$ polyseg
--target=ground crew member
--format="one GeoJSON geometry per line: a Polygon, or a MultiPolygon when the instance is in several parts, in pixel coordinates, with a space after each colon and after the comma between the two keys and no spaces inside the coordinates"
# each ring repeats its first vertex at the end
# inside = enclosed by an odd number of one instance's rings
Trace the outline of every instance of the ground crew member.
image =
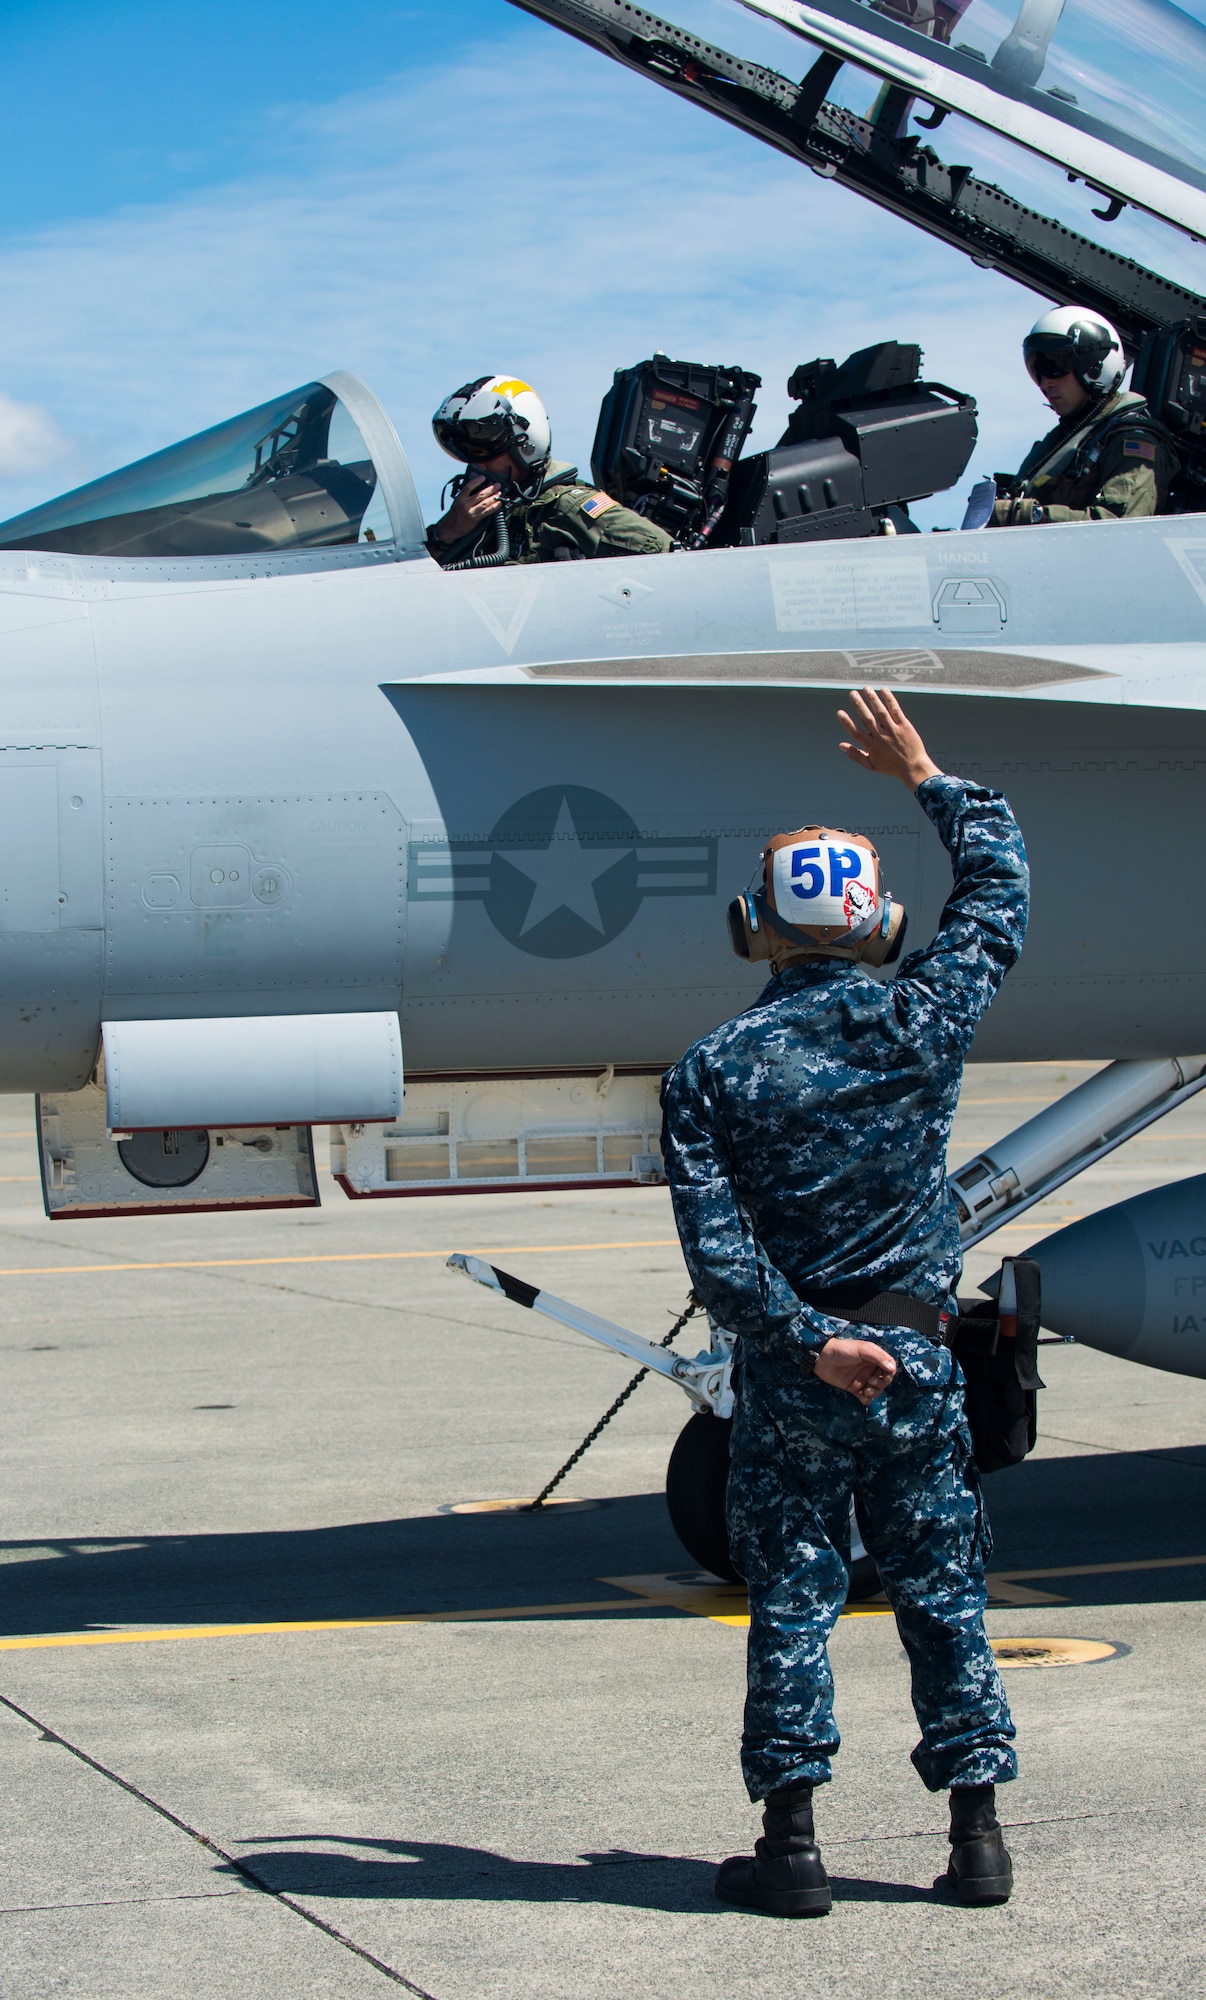
{"type": "Polygon", "coordinates": [[[671,538],[659,526],[615,502],[608,494],[580,480],[576,467],[551,459],[551,427],[542,401],[527,384],[509,377],[491,375],[465,385],[445,400],[433,419],[433,430],[444,451],[472,469],[460,482],[451,507],[428,531],[427,549],[444,568],[474,568],[565,559],[664,553],[674,547],[671,538]]]}
{"type": "Polygon", "coordinates": [[[1079,522],[1153,515],[1164,510],[1179,464],[1170,438],[1139,395],[1119,390],[1127,366],[1119,336],[1108,322],[1078,308],[1058,308],[1041,316],[1022,343],[1026,367],[1059,420],[1055,428],[1033,446],[1015,477],[998,476],[1011,495],[997,499],[990,526],[1079,522]]]}
{"type": "Polygon", "coordinates": [[[755,1856],[725,1861],[715,1883],[721,1898],[781,1916],[827,1912],[832,1897],[813,1831],[812,1796],[838,1747],[826,1642],[845,1599],[850,1493],[854,1492],[863,1542],[877,1563],[909,1658],[921,1740],[912,1758],[928,1790],[951,1789],[950,1882],[966,1904],[1006,1901],[1013,1873],[994,1810],[994,1784],[1015,1777],[1014,1728],[983,1625],[985,1560],[991,1549],[955,1360],[941,1338],[943,1315],[961,1270],[959,1229],[945,1178],[946,1147],[965,1056],[976,1026],[1023,945],[1029,882],[1020,829],[1001,794],[941,773],[891,693],[865,689],[839,717],[849,737],[840,747],[863,769],[903,780],[934,824],[953,861],[954,881],[934,943],[907,956],[891,984],[872,979],[859,962],[890,963],[903,937],[903,912],[884,887],[875,850],[863,836],[816,827],[777,836],[763,853],[763,886],[732,905],[729,923],[740,955],[771,958],[774,977],[751,1007],[692,1046],[664,1083],[664,1160],[682,1246],[695,1291],[718,1325],[737,1335],[728,1517],[733,1560],[749,1583],[750,1629],[742,1767],[751,1799],[767,1803],[755,1856]]]}

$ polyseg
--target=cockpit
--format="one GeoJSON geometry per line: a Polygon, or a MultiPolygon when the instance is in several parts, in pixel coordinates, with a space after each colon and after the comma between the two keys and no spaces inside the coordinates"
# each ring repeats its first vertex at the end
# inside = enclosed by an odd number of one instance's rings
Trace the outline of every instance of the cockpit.
{"type": "MultiPolygon", "coordinates": [[[[1175,510],[1198,512],[1206,505],[1206,303],[1199,279],[1146,268],[1119,244],[1107,247],[964,165],[945,164],[927,137],[952,114],[1055,164],[1105,203],[1089,212],[1108,225],[1132,205],[1206,242],[1206,25],[1169,0],[741,0],[741,6],[811,45],[811,65],[802,81],[715,46],[626,0],[516,0],[518,4],[666,88],[1053,301],[1093,312],[1114,326],[1153,416],[1175,436],[1183,474],[1175,510]]],[[[426,530],[404,455],[386,413],[355,375],[321,378],[1,524],[0,547],[105,559],[288,558],[310,551],[324,564],[423,555],[426,530]]],[[[912,348],[890,340],[862,351],[841,368],[818,358],[782,449],[803,450],[816,477],[758,496],[746,461],[711,544],[813,536],[822,493],[832,533],[901,532],[901,506],[958,478],[976,435],[972,399],[900,372],[912,348]],[[862,433],[876,397],[936,451],[865,488],[862,433]],[[734,516],[744,478],[750,520],[734,516]],[[842,452],[819,466],[836,436],[842,452]]],[[[624,482],[642,458],[640,413],[677,368],[688,373],[673,395],[720,412],[750,392],[692,388],[701,370],[660,357],[622,373],[634,391],[621,419],[635,426],[614,466],[596,438],[595,481],[632,504],[624,482]]],[[[656,458],[658,491],[673,482],[663,417],[644,440],[656,458]]],[[[663,521],[675,535],[691,523],[663,521]]]]}
{"type": "Polygon", "coordinates": [[[418,508],[401,448],[381,407],[357,377],[340,374],[301,387],[0,524],[0,548],[63,552],[86,557],[153,558],[249,556],[413,540],[418,508]]]}

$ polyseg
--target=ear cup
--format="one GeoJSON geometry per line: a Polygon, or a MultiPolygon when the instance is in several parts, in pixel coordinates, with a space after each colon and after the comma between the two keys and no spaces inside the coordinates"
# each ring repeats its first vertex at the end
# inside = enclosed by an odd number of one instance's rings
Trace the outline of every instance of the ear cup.
{"type": "Polygon", "coordinates": [[[759,921],[752,895],[747,892],[730,902],[726,913],[731,946],[736,956],[748,961],[767,961],[772,957],[773,941],[768,927],[759,921]]]}
{"type": "Polygon", "coordinates": [[[885,934],[877,930],[861,949],[859,955],[862,962],[877,966],[894,964],[900,955],[907,929],[907,916],[902,905],[893,899],[890,910],[888,930],[885,934]]]}

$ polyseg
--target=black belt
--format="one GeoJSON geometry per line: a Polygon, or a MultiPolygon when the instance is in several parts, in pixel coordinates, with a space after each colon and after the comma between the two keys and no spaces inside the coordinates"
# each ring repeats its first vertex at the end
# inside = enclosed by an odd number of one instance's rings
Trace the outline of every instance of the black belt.
{"type": "Polygon", "coordinates": [[[890,1290],[870,1293],[865,1285],[797,1293],[804,1303],[816,1310],[860,1325],[885,1327],[902,1326],[922,1334],[936,1342],[943,1341],[942,1308],[900,1292],[890,1290]]]}

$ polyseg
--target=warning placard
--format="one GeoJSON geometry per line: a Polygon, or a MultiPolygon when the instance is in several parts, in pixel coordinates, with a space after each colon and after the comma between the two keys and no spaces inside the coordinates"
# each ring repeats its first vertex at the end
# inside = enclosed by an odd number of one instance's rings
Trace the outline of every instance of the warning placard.
{"type": "Polygon", "coordinates": [[[931,627],[932,615],[927,565],[923,556],[882,556],[868,552],[866,557],[813,557],[792,561],[771,560],[770,573],[777,629],[786,632],[880,632],[931,627]]]}

